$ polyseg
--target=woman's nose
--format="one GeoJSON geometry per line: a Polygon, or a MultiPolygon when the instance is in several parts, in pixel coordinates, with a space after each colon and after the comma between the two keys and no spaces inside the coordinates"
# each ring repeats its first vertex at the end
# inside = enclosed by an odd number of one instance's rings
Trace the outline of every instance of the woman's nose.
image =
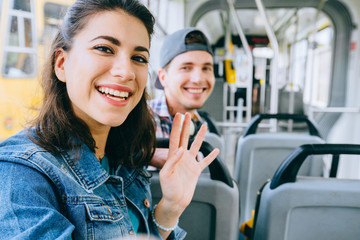
{"type": "Polygon", "coordinates": [[[119,78],[122,80],[134,80],[135,78],[135,73],[132,66],[131,61],[131,59],[127,59],[123,57],[121,58],[119,58],[114,61],[114,63],[111,69],[111,72],[112,76],[119,78]]]}

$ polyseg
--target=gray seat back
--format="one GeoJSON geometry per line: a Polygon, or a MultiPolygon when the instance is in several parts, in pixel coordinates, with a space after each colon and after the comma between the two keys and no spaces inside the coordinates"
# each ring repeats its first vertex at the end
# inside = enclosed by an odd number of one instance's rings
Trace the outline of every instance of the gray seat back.
{"type": "Polygon", "coordinates": [[[225,159],[225,143],[223,137],[214,133],[210,132],[206,132],[205,137],[205,141],[209,143],[209,144],[215,148],[219,148],[220,152],[219,154],[221,159],[224,161],[225,159]]]}
{"type": "MultiPolygon", "coordinates": [[[[228,170],[221,160],[217,158],[213,162],[209,167],[209,171],[205,171],[201,174],[197,184],[193,198],[191,202],[182,215],[179,221],[179,226],[187,232],[187,239],[208,240],[237,240],[239,235],[239,222],[240,214],[239,191],[237,186],[231,178],[228,170]]],[[[161,200],[162,195],[158,172],[153,172],[150,185],[154,204],[161,200]]],[[[204,145],[208,149],[210,145],[204,142],[200,151],[206,156],[212,149],[204,150],[204,145]]]]}
{"type": "MultiPolygon", "coordinates": [[[[241,194],[241,212],[240,223],[250,220],[252,216],[251,213],[255,206],[256,198],[258,190],[267,180],[271,178],[284,159],[299,146],[304,144],[323,143],[325,142],[318,136],[301,133],[255,133],[256,128],[251,124],[247,130],[253,132],[250,134],[246,134],[238,139],[236,154],[235,165],[233,175],[235,180],[238,183],[241,194]]],[[[323,173],[323,161],[309,161],[300,169],[300,175],[313,176],[321,176],[323,173]]],[[[313,125],[312,131],[317,132],[313,125]]],[[[270,118],[273,115],[265,115],[270,118]]],[[[284,115],[287,117],[293,117],[290,115],[284,115]]],[[[257,120],[256,126],[259,122],[257,120]]]]}
{"type": "Polygon", "coordinates": [[[330,178],[297,176],[299,168],[307,155],[313,154],[318,149],[322,150],[322,154],[333,154],[335,150],[337,155],[341,153],[350,154],[360,154],[360,145],[350,145],[328,144],[312,145],[302,146],[287,158],[275,174],[272,181],[266,184],[261,194],[255,219],[254,234],[254,240],[276,240],[325,239],[329,240],[348,239],[359,239],[360,233],[360,180],[354,180],[330,178]],[[295,158],[303,153],[302,159],[295,158]]]}
{"type": "MultiPolygon", "coordinates": [[[[237,240],[239,232],[239,219],[240,215],[239,208],[239,192],[235,183],[232,188],[220,181],[211,179],[209,173],[203,173],[200,177],[196,187],[193,199],[180,218],[179,222],[179,226],[187,232],[187,239],[206,240],[237,240]]],[[[162,195],[159,180],[159,175],[155,172],[151,180],[151,190],[154,204],[160,201],[162,195]]]]}
{"type": "MultiPolygon", "coordinates": [[[[237,147],[236,160],[234,172],[234,178],[238,183],[241,194],[241,214],[240,223],[251,219],[251,212],[255,207],[257,192],[264,183],[273,176],[277,169],[287,156],[299,146],[303,144],[322,143],[324,142],[321,138],[309,135],[280,133],[266,133],[262,134],[250,135],[244,138],[239,139],[237,147]]],[[[312,160],[305,163],[300,170],[300,175],[317,176],[321,176],[323,171],[323,165],[322,161],[314,161],[312,160]]]]}

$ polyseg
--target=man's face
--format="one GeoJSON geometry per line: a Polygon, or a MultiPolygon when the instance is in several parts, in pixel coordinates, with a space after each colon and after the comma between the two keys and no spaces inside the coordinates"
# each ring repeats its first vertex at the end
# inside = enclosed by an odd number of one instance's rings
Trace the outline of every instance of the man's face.
{"type": "Polygon", "coordinates": [[[205,51],[198,50],[194,51],[188,51],[177,56],[171,61],[166,69],[159,69],[159,77],[160,81],[163,86],[170,112],[173,114],[177,112],[183,113],[187,112],[191,112],[196,109],[201,108],[213,90],[215,79],[213,67],[213,59],[211,54],[205,51]]]}

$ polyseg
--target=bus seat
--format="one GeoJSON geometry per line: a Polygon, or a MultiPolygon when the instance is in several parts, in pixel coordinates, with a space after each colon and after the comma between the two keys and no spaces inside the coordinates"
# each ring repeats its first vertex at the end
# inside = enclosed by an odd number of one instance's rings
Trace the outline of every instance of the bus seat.
{"type": "Polygon", "coordinates": [[[225,160],[225,142],[223,137],[211,132],[206,132],[205,137],[205,141],[209,143],[209,144],[215,148],[219,148],[220,152],[219,154],[221,159],[221,160],[225,160]]]}
{"type": "Polygon", "coordinates": [[[272,181],[266,184],[259,197],[259,201],[255,213],[253,239],[258,240],[275,240],[284,239],[289,240],[312,239],[325,239],[329,240],[348,239],[358,239],[360,235],[360,230],[359,226],[360,218],[360,183],[359,178],[355,180],[305,176],[297,176],[300,167],[308,156],[322,154],[331,154],[335,155],[346,154],[360,154],[360,145],[336,144],[310,144],[301,146],[294,151],[281,165],[274,175],[272,181]]]}
{"type": "Polygon", "coordinates": [[[199,114],[201,118],[203,118],[206,122],[207,123],[209,132],[213,133],[217,135],[221,136],[220,132],[215,122],[215,121],[207,112],[203,111],[198,111],[199,114]]]}
{"type": "MultiPolygon", "coordinates": [[[[241,194],[241,213],[240,224],[251,219],[251,213],[255,206],[257,192],[266,181],[271,178],[284,159],[299,146],[304,144],[319,143],[324,143],[313,124],[309,121],[307,117],[303,115],[277,114],[273,115],[269,114],[262,114],[254,118],[252,122],[238,141],[237,146],[234,173],[234,179],[238,183],[241,194]],[[298,133],[283,133],[279,132],[271,133],[255,133],[257,126],[262,119],[271,119],[269,118],[286,119],[300,119],[310,124],[309,130],[310,134],[298,133]]],[[[300,175],[320,176],[323,172],[323,165],[322,161],[308,161],[300,171],[300,175]]]]}
{"type": "MultiPolygon", "coordinates": [[[[209,165],[209,171],[202,173],[199,178],[192,201],[180,218],[179,222],[179,226],[187,232],[187,239],[208,240],[237,240],[239,235],[240,204],[239,199],[239,191],[237,186],[231,177],[228,170],[222,161],[217,158],[209,165]]],[[[158,171],[154,171],[151,180],[151,190],[154,204],[160,201],[162,194],[160,186],[158,171]]],[[[213,148],[207,142],[203,142],[200,150],[205,156],[212,151],[213,148]]],[[[163,139],[161,144],[158,142],[157,147],[166,147],[165,140],[168,147],[168,139],[163,139]]]]}

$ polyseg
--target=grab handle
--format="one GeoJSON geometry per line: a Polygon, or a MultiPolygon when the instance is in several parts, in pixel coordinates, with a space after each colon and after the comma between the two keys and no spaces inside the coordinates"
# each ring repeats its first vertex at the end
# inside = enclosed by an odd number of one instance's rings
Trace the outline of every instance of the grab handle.
{"type": "Polygon", "coordinates": [[[290,120],[302,121],[307,124],[309,130],[309,134],[315,136],[321,137],[315,125],[306,115],[292,114],[257,114],[253,119],[245,131],[244,132],[243,137],[253,134],[255,134],[259,124],[262,120],[267,119],[290,120]]]}
{"type": "Polygon", "coordinates": [[[353,155],[360,155],[360,145],[350,144],[307,144],[299,147],[292,152],[283,162],[275,173],[270,185],[270,189],[274,189],[285,183],[295,182],[297,174],[302,164],[307,157],[311,155],[321,155],[325,154],[338,155],[342,154],[353,155]]]}

